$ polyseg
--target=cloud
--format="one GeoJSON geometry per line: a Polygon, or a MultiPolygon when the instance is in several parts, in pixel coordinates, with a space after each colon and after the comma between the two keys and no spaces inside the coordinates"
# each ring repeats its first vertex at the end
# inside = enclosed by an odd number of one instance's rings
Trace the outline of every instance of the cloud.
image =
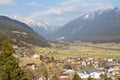
{"type": "MultiPolygon", "coordinates": [[[[36,12],[30,15],[29,17],[33,19],[38,22],[40,21],[49,23],[50,24],[55,26],[58,25],[62,25],[69,21],[82,15],[83,14],[94,11],[98,10],[102,10],[106,9],[111,8],[113,7],[109,1],[110,0],[65,0],[65,1],[56,6],[40,12],[36,12]]],[[[31,3],[31,5],[35,4],[37,3],[31,3]]]]}
{"type": "Polygon", "coordinates": [[[6,4],[13,4],[13,0],[0,0],[0,5],[3,4],[1,5],[6,4]]]}
{"type": "Polygon", "coordinates": [[[36,2],[30,2],[26,4],[29,6],[45,6],[43,4],[36,2]]]}

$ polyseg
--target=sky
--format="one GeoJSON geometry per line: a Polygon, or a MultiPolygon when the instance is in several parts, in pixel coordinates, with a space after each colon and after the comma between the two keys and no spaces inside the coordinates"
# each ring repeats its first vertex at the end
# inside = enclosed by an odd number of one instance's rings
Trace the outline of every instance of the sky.
{"type": "Polygon", "coordinates": [[[20,20],[28,21],[28,22],[32,21],[38,23],[44,23],[53,26],[62,26],[68,22],[72,20],[81,16],[81,15],[85,14],[99,10],[103,10],[115,7],[120,7],[120,0],[0,0],[0,14],[2,15],[6,15],[18,19],[16,18],[20,18],[20,20]]]}

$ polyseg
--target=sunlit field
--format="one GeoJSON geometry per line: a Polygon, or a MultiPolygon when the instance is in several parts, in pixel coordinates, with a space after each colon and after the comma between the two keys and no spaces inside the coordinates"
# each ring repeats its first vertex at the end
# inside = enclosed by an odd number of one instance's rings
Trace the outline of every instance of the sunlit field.
{"type": "Polygon", "coordinates": [[[37,53],[44,55],[52,56],[56,58],[60,58],[71,57],[86,57],[101,58],[119,58],[120,56],[120,44],[110,43],[93,44],[91,43],[71,43],[70,45],[58,44],[52,44],[53,46],[53,48],[41,48],[37,47],[33,48],[37,51],[37,53]]]}

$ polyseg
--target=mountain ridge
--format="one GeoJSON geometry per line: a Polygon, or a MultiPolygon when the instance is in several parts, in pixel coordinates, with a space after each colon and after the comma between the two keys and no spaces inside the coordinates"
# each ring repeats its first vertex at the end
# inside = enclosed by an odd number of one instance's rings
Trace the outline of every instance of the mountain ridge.
{"type": "Polygon", "coordinates": [[[39,35],[35,32],[34,31],[34,30],[24,23],[13,19],[6,16],[2,16],[1,14],[0,19],[0,38],[3,38],[4,36],[4,38],[9,40],[10,42],[14,44],[23,45],[30,44],[44,47],[49,45],[45,39],[41,36],[39,35]]]}
{"type": "Polygon", "coordinates": [[[74,20],[73,20],[66,24],[60,29],[54,33],[49,35],[46,35],[46,37],[48,40],[52,40],[56,39],[56,40],[62,37],[64,38],[64,40],[72,41],[77,40],[85,41],[96,42],[107,42],[118,41],[116,42],[120,41],[120,9],[116,7],[117,8],[109,9],[108,10],[93,12],[95,13],[86,14],[74,20]]]}

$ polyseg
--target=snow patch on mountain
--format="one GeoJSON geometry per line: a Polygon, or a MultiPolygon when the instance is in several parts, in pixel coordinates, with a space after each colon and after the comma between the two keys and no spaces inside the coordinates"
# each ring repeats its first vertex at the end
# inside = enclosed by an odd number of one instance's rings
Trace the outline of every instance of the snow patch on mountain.
{"type": "Polygon", "coordinates": [[[12,18],[18,20],[27,24],[31,27],[34,26],[41,27],[45,27],[43,28],[47,29],[46,25],[47,27],[47,24],[40,22],[35,22],[33,19],[26,17],[25,18],[18,16],[15,15],[10,18],[12,18]]]}
{"type": "Polygon", "coordinates": [[[85,15],[86,20],[88,18],[89,18],[90,15],[88,14],[89,15],[85,15]]]}
{"type": "Polygon", "coordinates": [[[42,22],[38,22],[28,17],[23,17],[16,15],[12,16],[10,16],[10,18],[23,22],[30,26],[31,28],[39,34],[44,34],[53,32],[57,30],[58,29],[60,28],[57,26],[56,27],[52,26],[48,23],[46,22],[47,23],[42,22]]]}
{"type": "Polygon", "coordinates": [[[90,13],[88,14],[87,14],[83,16],[83,20],[93,20],[95,17],[95,13],[90,13]]]}

